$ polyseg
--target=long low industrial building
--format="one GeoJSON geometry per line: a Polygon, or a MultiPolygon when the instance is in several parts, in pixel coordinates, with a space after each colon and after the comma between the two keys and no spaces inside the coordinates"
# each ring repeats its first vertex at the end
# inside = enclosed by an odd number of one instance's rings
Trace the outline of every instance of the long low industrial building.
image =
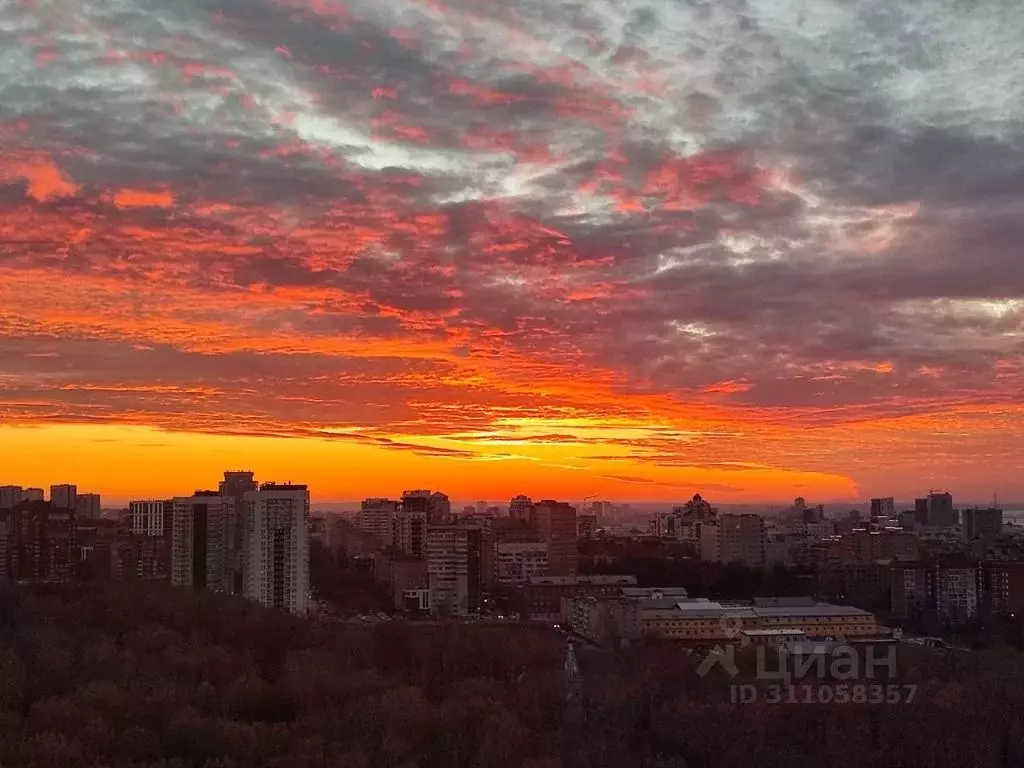
{"type": "Polygon", "coordinates": [[[802,639],[823,640],[839,638],[873,638],[887,635],[889,630],[879,625],[873,613],[858,608],[817,602],[810,598],[766,599],[759,598],[747,603],[725,603],[699,599],[682,599],[667,607],[664,600],[637,599],[620,596],[606,598],[590,596],[567,599],[564,606],[564,619],[568,628],[582,638],[601,645],[635,642],[642,639],[683,642],[696,645],[733,642],[781,642],[802,639]]]}

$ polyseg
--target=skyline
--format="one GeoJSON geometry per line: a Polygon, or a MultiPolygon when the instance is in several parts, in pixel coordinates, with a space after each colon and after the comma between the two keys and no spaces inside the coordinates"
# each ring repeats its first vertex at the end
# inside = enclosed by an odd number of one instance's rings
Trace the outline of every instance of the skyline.
{"type": "Polygon", "coordinates": [[[627,13],[615,2],[482,4],[464,0],[148,0],[144,3],[39,1],[0,4],[0,481],[47,486],[63,477],[116,500],[205,486],[227,466],[249,467],[262,479],[306,481],[325,503],[415,487],[441,488],[454,499],[500,499],[516,495],[660,502],[700,492],[722,504],[783,502],[799,495],[828,505],[949,488],[962,499],[1024,499],[1024,276],[1017,251],[1024,238],[1024,106],[1024,17],[1011,5],[977,8],[949,0],[896,9],[881,0],[638,4],[627,13]]]}
{"type": "MultiPolygon", "coordinates": [[[[473,506],[482,503],[502,505],[524,496],[535,502],[550,500],[569,502],[585,512],[588,502],[632,506],[635,514],[651,508],[683,505],[698,494],[718,509],[748,509],[767,506],[769,513],[796,509],[795,503],[802,501],[810,508],[821,505],[835,512],[837,507],[856,508],[869,507],[876,498],[854,499],[822,499],[799,497],[784,499],[765,499],[749,502],[722,502],[704,495],[698,487],[692,494],[671,498],[640,500],[627,498],[567,497],[556,499],[548,495],[532,493],[530,488],[521,488],[504,497],[456,497],[446,493],[445,489],[428,484],[396,486],[374,493],[369,492],[354,498],[321,498],[300,478],[282,479],[276,476],[265,478],[250,468],[235,467],[223,471],[216,477],[187,489],[179,484],[169,493],[147,495],[137,493],[110,498],[102,489],[84,487],[66,477],[57,482],[30,484],[13,482],[14,478],[0,476],[0,488],[14,486],[24,490],[41,490],[49,496],[55,487],[73,486],[78,495],[96,493],[101,495],[104,508],[108,509],[134,502],[187,498],[193,494],[210,491],[231,473],[252,473],[254,482],[260,487],[265,485],[302,487],[309,490],[314,503],[329,511],[357,511],[361,502],[373,499],[400,500],[404,493],[425,490],[446,495],[455,509],[457,505],[473,506]]],[[[1011,513],[1024,513],[1024,502],[1016,499],[983,499],[959,497],[952,488],[930,488],[910,498],[892,497],[896,508],[914,509],[914,501],[932,494],[951,493],[956,509],[997,507],[1011,513]]]]}

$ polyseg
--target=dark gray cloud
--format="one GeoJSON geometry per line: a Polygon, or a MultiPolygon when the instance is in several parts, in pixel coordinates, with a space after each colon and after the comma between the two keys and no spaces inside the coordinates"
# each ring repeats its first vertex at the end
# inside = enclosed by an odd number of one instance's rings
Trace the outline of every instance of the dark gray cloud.
{"type": "Polygon", "coordinates": [[[242,412],[311,429],[332,421],[376,426],[425,418],[426,402],[466,408],[466,424],[487,421],[486,405],[523,409],[530,381],[601,380],[610,393],[658,393],[681,403],[731,403],[740,413],[785,411],[810,422],[905,415],[1020,401],[1024,266],[1017,252],[1024,232],[1024,18],[1009,1],[976,8],[951,0],[896,6],[884,0],[722,3],[524,3],[243,0],[84,1],[69,8],[43,2],[0,6],[0,151],[0,269],[5,277],[0,327],[15,361],[0,382],[6,401],[38,396],[55,419],[167,415],[168,424],[198,402],[197,417],[225,424],[242,412]],[[32,305],[10,300],[33,285],[43,298],[32,305]],[[23,357],[53,345],[58,358],[23,357]]]}

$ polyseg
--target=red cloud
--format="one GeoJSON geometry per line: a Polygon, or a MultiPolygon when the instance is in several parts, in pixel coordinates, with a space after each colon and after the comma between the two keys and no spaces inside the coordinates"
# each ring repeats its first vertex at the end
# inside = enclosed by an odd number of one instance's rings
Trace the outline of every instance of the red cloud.
{"type": "Polygon", "coordinates": [[[113,200],[114,204],[120,209],[137,208],[168,208],[174,205],[174,197],[167,191],[152,191],[133,189],[122,189],[115,193],[113,200]]]}

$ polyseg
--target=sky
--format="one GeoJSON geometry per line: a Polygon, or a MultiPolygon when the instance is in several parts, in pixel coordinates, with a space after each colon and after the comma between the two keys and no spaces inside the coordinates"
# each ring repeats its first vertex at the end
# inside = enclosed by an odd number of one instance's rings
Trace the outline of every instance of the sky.
{"type": "Polygon", "coordinates": [[[722,504],[803,497],[823,503],[948,488],[960,499],[1024,498],[1024,257],[1024,18],[1015,2],[848,0],[579,0],[0,0],[0,481],[28,486],[67,482],[119,499],[186,492],[215,484],[223,469],[254,469],[261,480],[308,482],[315,500],[345,500],[427,486],[457,498],[684,499],[696,492],[722,504]]]}

